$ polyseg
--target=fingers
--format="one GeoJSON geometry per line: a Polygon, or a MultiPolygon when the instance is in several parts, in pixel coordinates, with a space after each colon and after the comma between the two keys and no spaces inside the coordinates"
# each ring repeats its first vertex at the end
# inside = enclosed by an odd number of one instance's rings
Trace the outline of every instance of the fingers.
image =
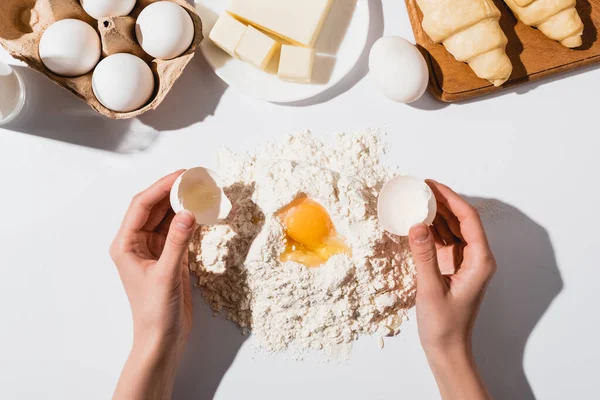
{"type": "Polygon", "coordinates": [[[438,202],[438,212],[435,219],[443,219],[450,230],[455,237],[460,241],[464,242],[464,238],[462,236],[460,229],[460,223],[455,215],[450,212],[447,207],[443,204],[438,202]]]}
{"type": "Polygon", "coordinates": [[[423,224],[417,224],[409,231],[409,243],[415,262],[417,269],[417,283],[418,291],[434,295],[440,295],[444,293],[445,287],[445,283],[440,271],[438,263],[436,246],[433,234],[427,226],[423,224]]]}
{"type": "Polygon", "coordinates": [[[188,253],[188,247],[195,230],[195,218],[193,214],[187,210],[183,210],[176,215],[172,222],[167,236],[162,254],[160,258],[160,262],[166,265],[167,268],[171,268],[174,274],[180,274],[179,268],[188,253]]]}
{"type": "Polygon", "coordinates": [[[434,181],[427,181],[433,191],[440,206],[439,210],[446,220],[450,229],[456,235],[455,231],[459,229],[459,233],[466,245],[463,264],[455,277],[456,282],[460,282],[477,292],[490,280],[496,268],[496,264],[481,220],[477,210],[451,189],[444,185],[434,181]],[[459,226],[455,225],[458,221],[459,226]]]}
{"type": "Polygon", "coordinates": [[[156,231],[159,226],[166,216],[171,209],[170,198],[167,196],[157,204],[153,208],[142,230],[148,232],[152,232],[156,231]]]}
{"type": "MultiPolygon", "coordinates": [[[[437,200],[441,205],[445,206],[450,213],[455,216],[459,223],[460,227],[460,235],[468,245],[472,245],[476,247],[480,247],[482,251],[489,251],[489,246],[486,235],[477,210],[451,189],[444,185],[429,179],[427,182],[434,192],[437,200]]],[[[446,218],[452,220],[451,215],[446,218]]]]}
{"type": "Polygon", "coordinates": [[[144,191],[135,196],[132,201],[121,226],[121,232],[139,232],[148,221],[154,207],[169,196],[170,191],[173,184],[183,170],[180,170],[164,177],[144,191]]]}
{"type": "Polygon", "coordinates": [[[496,262],[492,254],[492,253],[483,255],[469,256],[468,249],[465,250],[463,266],[453,278],[457,282],[461,282],[458,284],[469,290],[467,293],[476,294],[480,293],[487,285],[491,280],[497,269],[496,262]]]}
{"type": "Polygon", "coordinates": [[[439,237],[445,245],[450,245],[461,242],[453,233],[444,217],[439,213],[438,213],[435,218],[433,222],[433,226],[435,229],[435,231],[439,237]]]}
{"type": "Polygon", "coordinates": [[[160,223],[155,229],[156,232],[165,237],[166,237],[169,231],[172,222],[176,215],[173,210],[169,210],[166,214],[162,221],[160,223]]]}

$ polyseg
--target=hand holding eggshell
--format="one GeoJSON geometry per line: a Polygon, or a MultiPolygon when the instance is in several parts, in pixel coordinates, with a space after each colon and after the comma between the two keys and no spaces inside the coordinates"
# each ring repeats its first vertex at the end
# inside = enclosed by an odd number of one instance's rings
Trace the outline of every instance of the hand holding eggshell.
{"type": "Polygon", "coordinates": [[[226,218],[230,212],[232,207],[231,203],[219,185],[219,179],[214,171],[201,167],[196,167],[188,170],[178,177],[172,187],[170,195],[171,208],[177,213],[185,209],[191,212],[195,215],[196,223],[202,225],[212,225],[226,218]]]}

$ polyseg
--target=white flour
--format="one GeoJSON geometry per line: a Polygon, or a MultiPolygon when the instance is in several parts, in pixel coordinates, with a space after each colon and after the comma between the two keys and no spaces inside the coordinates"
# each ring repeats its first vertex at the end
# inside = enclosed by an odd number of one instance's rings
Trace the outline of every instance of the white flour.
{"type": "Polygon", "coordinates": [[[409,308],[414,305],[416,291],[414,266],[405,240],[386,234],[379,225],[376,216],[376,203],[379,190],[393,174],[379,162],[385,151],[381,136],[377,131],[366,131],[355,135],[341,134],[325,142],[307,133],[291,136],[281,143],[269,143],[251,154],[237,154],[227,151],[220,155],[218,172],[233,207],[231,214],[222,225],[204,227],[198,231],[191,246],[190,267],[198,277],[198,285],[206,299],[215,312],[225,311],[230,319],[252,333],[259,347],[268,352],[288,350],[293,358],[302,358],[308,350],[324,350],[329,357],[347,356],[353,342],[360,335],[388,336],[397,334],[409,308]],[[283,263],[278,260],[285,247],[285,237],[282,224],[273,214],[294,199],[300,193],[304,193],[324,206],[329,212],[337,230],[351,248],[352,255],[335,255],[320,267],[311,269],[291,261],[283,263]]]}

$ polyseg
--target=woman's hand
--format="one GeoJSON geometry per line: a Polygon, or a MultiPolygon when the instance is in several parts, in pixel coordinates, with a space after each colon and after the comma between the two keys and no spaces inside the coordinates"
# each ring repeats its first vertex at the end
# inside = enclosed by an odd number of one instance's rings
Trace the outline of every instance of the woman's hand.
{"type": "Polygon", "coordinates": [[[178,363],[191,330],[192,318],[192,305],[189,281],[188,260],[188,245],[195,230],[195,216],[187,210],[176,215],[171,211],[169,199],[170,190],[177,177],[184,171],[178,171],[163,178],[149,188],[135,196],[126,214],[119,231],[110,248],[110,254],[116,265],[131,306],[134,329],[134,338],[132,350],[114,395],[114,399],[169,399],[178,363]]]}
{"type": "Polygon", "coordinates": [[[438,214],[431,229],[421,223],[411,229],[409,238],[417,269],[417,317],[420,339],[439,386],[443,399],[486,399],[490,398],[477,370],[471,348],[472,333],[476,318],[487,287],[496,269],[496,264],[477,210],[448,187],[434,181],[427,181],[437,198],[438,214]]]}

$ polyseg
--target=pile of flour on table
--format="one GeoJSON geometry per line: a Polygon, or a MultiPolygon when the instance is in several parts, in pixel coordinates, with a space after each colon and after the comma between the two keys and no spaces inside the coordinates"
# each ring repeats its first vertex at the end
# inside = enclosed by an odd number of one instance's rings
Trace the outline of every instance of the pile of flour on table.
{"type": "Polygon", "coordinates": [[[280,142],[268,143],[251,153],[241,154],[225,151],[219,155],[219,174],[226,194],[234,206],[229,216],[221,225],[201,227],[196,233],[190,248],[190,268],[198,277],[198,286],[214,312],[223,312],[246,332],[251,331],[259,348],[267,352],[287,351],[292,358],[300,359],[314,350],[323,350],[327,358],[347,358],[353,341],[361,335],[369,335],[381,338],[398,334],[408,309],[414,305],[416,292],[414,265],[406,240],[384,233],[377,220],[377,197],[382,185],[394,174],[379,161],[386,150],[382,134],[373,130],[352,134],[340,134],[327,141],[318,138],[307,132],[291,136],[280,142]],[[308,268],[294,261],[280,262],[279,258],[285,247],[284,228],[275,213],[299,194],[305,194],[317,201],[327,209],[339,234],[344,237],[351,250],[351,255],[335,255],[318,268],[308,268]]]}

